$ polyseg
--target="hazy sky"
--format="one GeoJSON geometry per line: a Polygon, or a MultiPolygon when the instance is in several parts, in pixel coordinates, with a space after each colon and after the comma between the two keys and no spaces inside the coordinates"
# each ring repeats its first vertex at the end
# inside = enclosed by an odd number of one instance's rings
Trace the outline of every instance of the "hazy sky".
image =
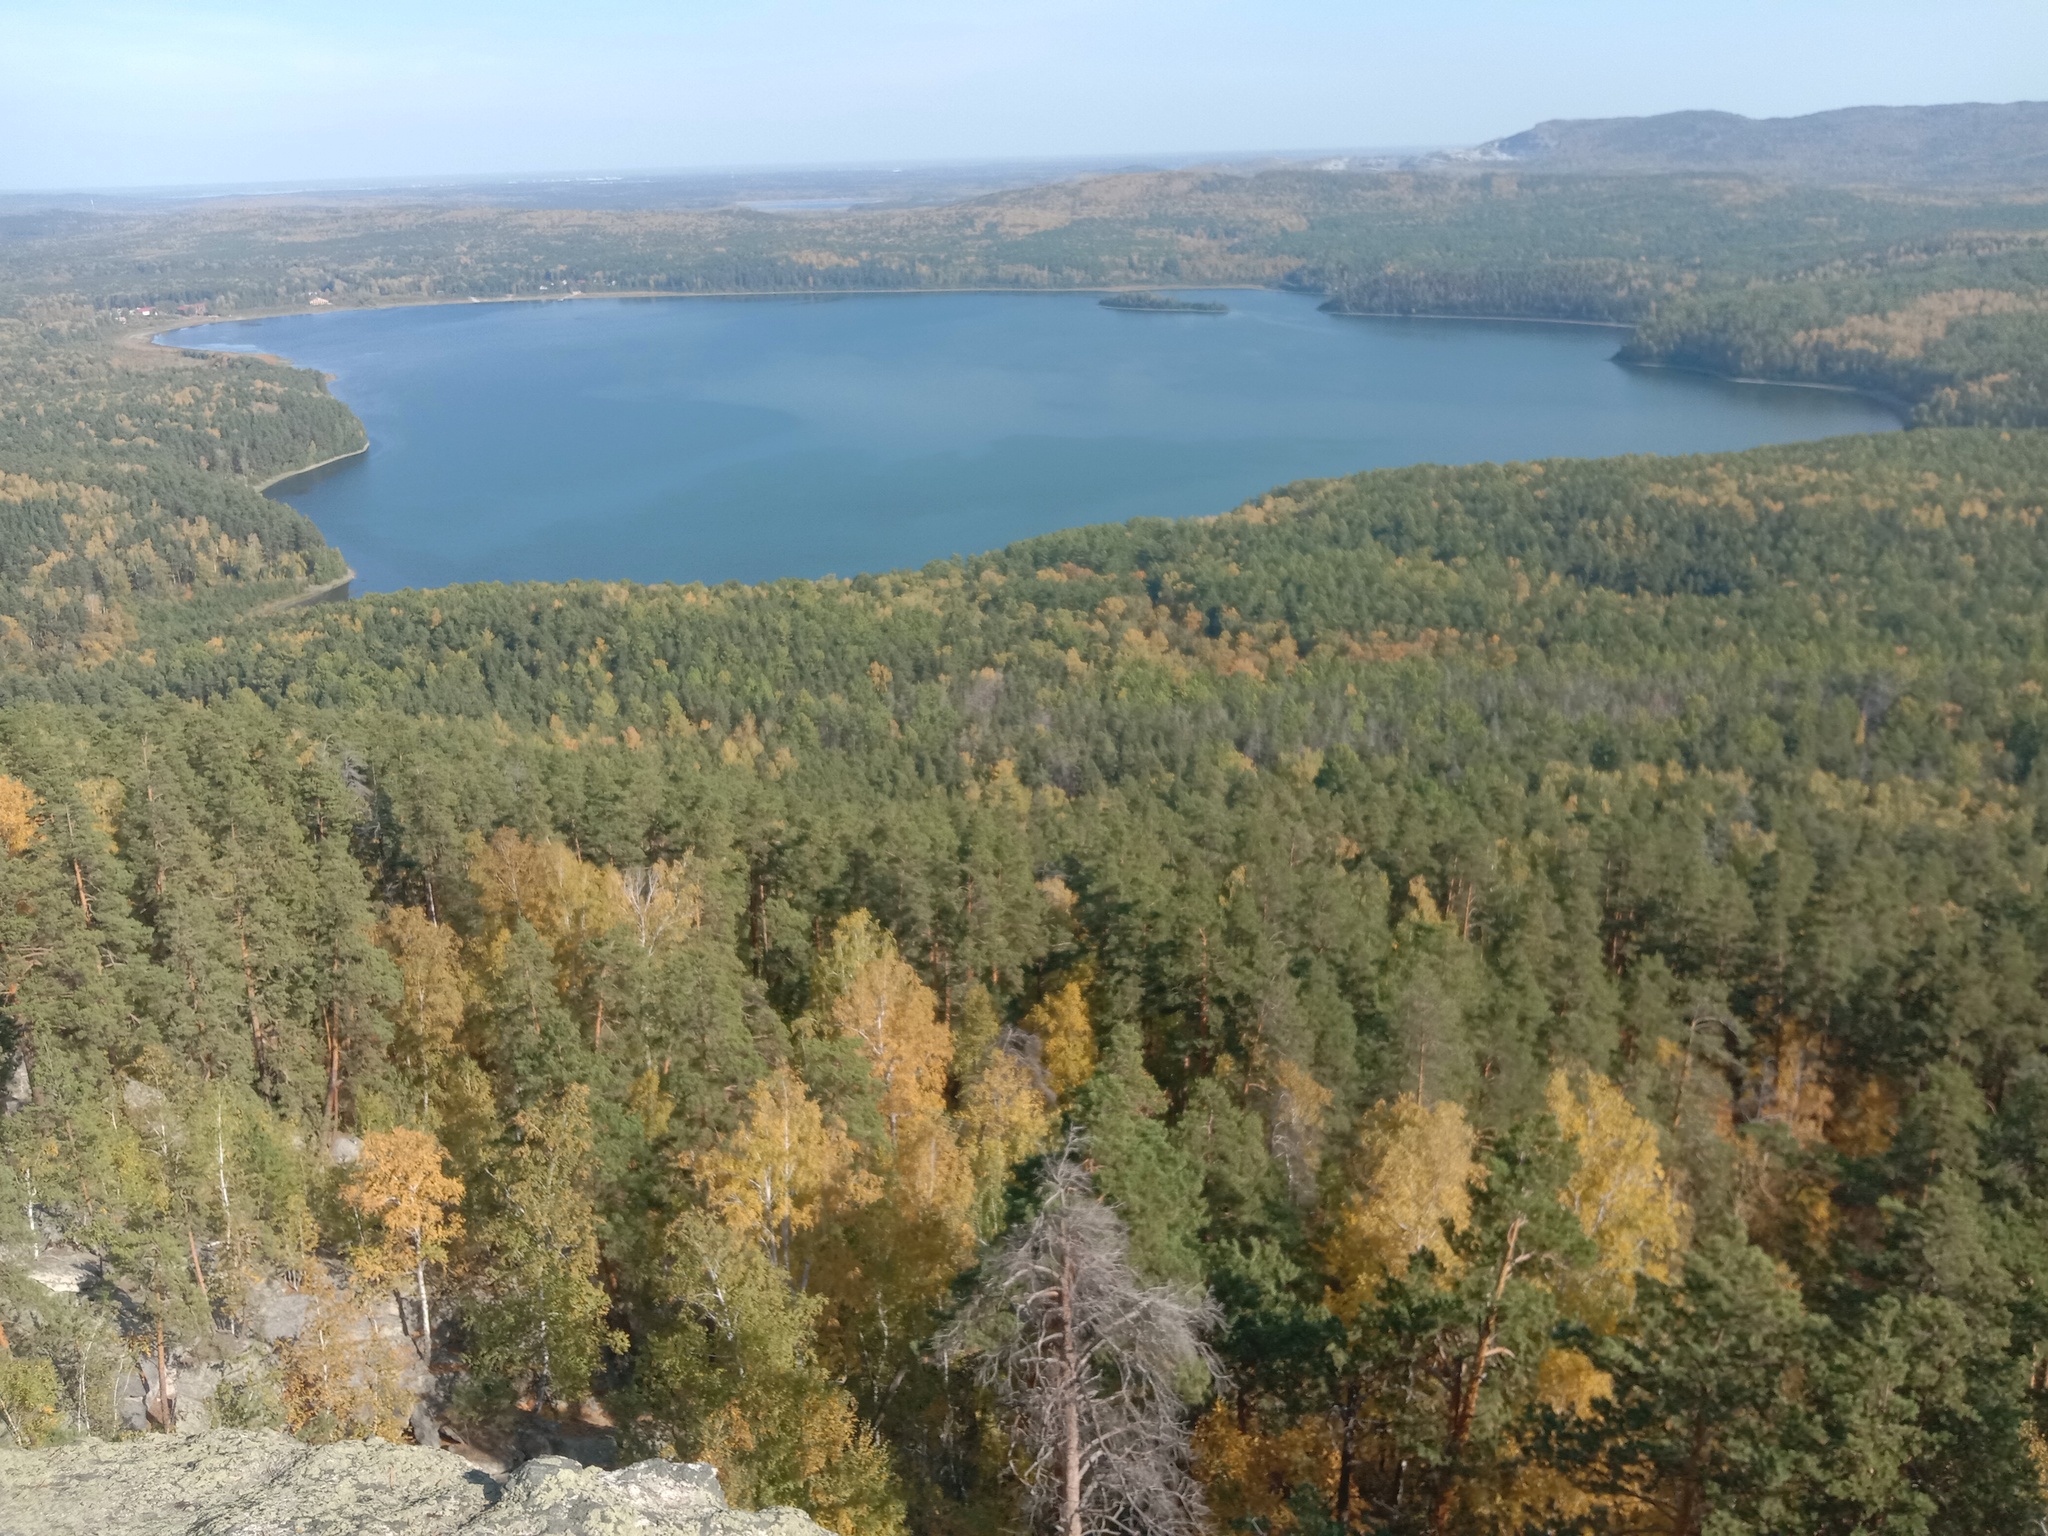
{"type": "Polygon", "coordinates": [[[1700,106],[1779,116],[1845,105],[2048,98],[2048,4],[2041,0],[1260,0],[652,0],[152,0],[0,0],[0,188],[128,186],[528,171],[569,171],[1474,143],[1549,117],[1636,114],[1700,106]]]}

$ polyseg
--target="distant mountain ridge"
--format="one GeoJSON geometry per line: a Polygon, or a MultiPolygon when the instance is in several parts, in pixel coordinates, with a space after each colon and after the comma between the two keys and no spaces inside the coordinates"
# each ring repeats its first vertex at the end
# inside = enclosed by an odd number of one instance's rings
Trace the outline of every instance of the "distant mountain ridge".
{"type": "Polygon", "coordinates": [[[1857,107],[1786,118],[1755,119],[1720,111],[1683,111],[1645,117],[1546,121],[1519,133],[1441,158],[1457,162],[1517,164],[1533,170],[1589,173],[1738,172],[1794,181],[1845,184],[2048,185],[2048,102],[1893,107],[1857,107]]]}

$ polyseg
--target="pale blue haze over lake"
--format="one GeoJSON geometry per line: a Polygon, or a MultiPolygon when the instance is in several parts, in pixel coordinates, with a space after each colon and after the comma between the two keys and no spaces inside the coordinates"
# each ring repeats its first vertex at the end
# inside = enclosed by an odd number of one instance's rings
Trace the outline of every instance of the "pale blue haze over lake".
{"type": "Polygon", "coordinates": [[[893,569],[1086,522],[1217,513],[1286,481],[1406,463],[1725,450],[1899,425],[1880,404],[1843,393],[1727,382],[1612,363],[1620,331],[1557,325],[1332,317],[1299,294],[1231,290],[1226,317],[1113,312],[1088,295],[934,294],[816,298],[609,300],[406,308],[225,323],[177,334],[186,344],[272,352],[329,373],[372,437],[368,455],[279,490],[347,554],[364,592],[490,579],[752,580],[893,569]]]}

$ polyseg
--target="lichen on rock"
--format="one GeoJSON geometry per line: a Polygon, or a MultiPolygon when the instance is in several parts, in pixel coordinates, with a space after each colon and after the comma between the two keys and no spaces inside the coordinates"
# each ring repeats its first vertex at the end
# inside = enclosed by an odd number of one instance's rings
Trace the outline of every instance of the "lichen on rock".
{"type": "Polygon", "coordinates": [[[117,1442],[87,1442],[29,1452],[0,1452],[0,1528],[8,1536],[388,1536],[824,1536],[821,1528],[796,1509],[739,1512],[727,1508],[714,1467],[654,1460],[607,1472],[550,1455],[529,1461],[502,1479],[477,1469],[453,1453],[371,1439],[311,1447],[280,1433],[224,1430],[196,1436],[152,1436],[117,1442]]]}

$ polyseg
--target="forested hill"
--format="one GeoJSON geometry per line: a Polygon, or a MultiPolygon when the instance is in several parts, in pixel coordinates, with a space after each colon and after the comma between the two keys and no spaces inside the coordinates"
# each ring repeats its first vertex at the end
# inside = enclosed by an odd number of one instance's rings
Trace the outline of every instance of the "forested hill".
{"type": "Polygon", "coordinates": [[[1644,318],[1621,355],[1634,361],[1674,364],[1737,377],[1794,380],[1868,389],[1909,404],[1917,422],[2048,425],[2048,242],[1972,236],[1895,254],[1879,262],[1849,263],[1751,291],[1675,296],[1644,318]]]}
{"type": "MultiPolygon", "coordinates": [[[[764,730],[816,732],[823,717],[866,700],[960,691],[986,667],[977,715],[985,743],[1077,791],[1121,776],[1124,748],[1084,753],[1095,729],[1046,729],[1049,701],[1128,715],[1130,677],[1225,698],[1239,680],[1318,667],[1418,658],[1483,675],[1599,672],[1615,729],[1706,730],[1720,665],[1745,709],[1770,666],[1813,673],[1815,685],[1857,691],[1881,674],[1968,666],[1984,687],[1994,665],[2032,665],[2044,569],[2031,524],[2048,480],[2041,434],[1975,430],[1840,440],[1731,455],[1394,470],[1286,488],[1228,517],[1076,529],[919,572],[751,587],[484,584],[394,595],[231,627],[94,669],[7,678],[12,698],[117,702],[139,693],[215,701],[247,690],[271,704],[377,708],[613,736],[711,717],[725,734],[750,712],[764,730]]],[[[919,772],[954,781],[950,746],[920,758],[919,772]]],[[[1681,752],[1673,736],[1652,757],[1681,752]]]]}
{"type": "Polygon", "coordinates": [[[362,426],[314,374],[258,358],[192,356],[121,343],[121,327],[74,306],[34,305],[0,321],[0,663],[11,674],[94,668],[118,656],[146,654],[156,639],[218,624],[230,614],[341,577],[346,563],[304,516],[257,493],[258,483],[364,446],[362,426]]]}
{"type": "Polygon", "coordinates": [[[1789,181],[1843,185],[2036,186],[2048,179],[2048,101],[1891,107],[1856,107],[1787,118],[1753,119],[1727,112],[1686,111],[1643,117],[1550,121],[1484,145],[1471,157],[1478,163],[1500,162],[1539,172],[1588,174],[1698,172],[1749,174],[1789,181]]]}
{"type": "Polygon", "coordinates": [[[446,1422],[481,1445],[564,1433],[716,1461],[737,1503],[798,1502],[844,1533],[1013,1529],[1034,1430],[949,1350],[1032,1225],[1033,1157],[1086,1130],[1086,1180],[1116,1217],[1104,1255],[1142,1285],[1206,1289],[1221,1375],[1185,1374],[1192,1493],[1226,1530],[2017,1530],[2039,1517],[2048,1123],[2048,857],[2042,847],[2048,444],[2040,433],[1933,430],[1711,457],[1399,470],[1283,489],[1219,520],[1079,530],[912,574],[755,588],[481,587],[377,598],[262,621],[101,667],[15,674],[0,722],[0,951],[8,965],[1,1315],[13,1353],[0,1393],[27,1434],[116,1425],[121,1339],[164,1329],[213,1422],[286,1423],[311,1436],[395,1432],[410,1399],[361,1312],[394,1285],[432,1308],[446,1422]],[[60,1298],[23,1277],[35,1251],[96,1254],[107,1279],[60,1298]],[[311,1331],[259,1352],[239,1340],[291,1284],[311,1331]]]}

